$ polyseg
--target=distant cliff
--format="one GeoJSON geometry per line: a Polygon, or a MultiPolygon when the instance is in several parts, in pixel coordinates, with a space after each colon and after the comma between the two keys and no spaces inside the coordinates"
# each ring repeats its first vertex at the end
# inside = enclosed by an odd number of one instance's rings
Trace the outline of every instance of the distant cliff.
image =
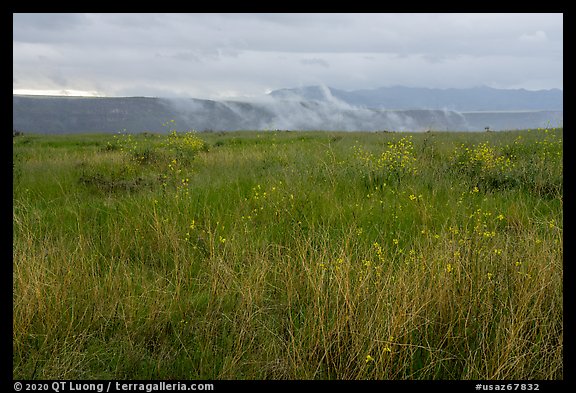
{"type": "Polygon", "coordinates": [[[563,111],[563,91],[558,89],[529,91],[524,89],[498,89],[487,87],[438,89],[398,86],[386,87],[362,90],[346,91],[324,86],[308,86],[298,88],[274,90],[268,94],[276,98],[325,101],[337,100],[352,106],[375,109],[398,109],[402,110],[411,109],[448,110],[465,112],[470,111],[563,111]]]}
{"type": "Polygon", "coordinates": [[[435,109],[387,110],[352,106],[337,99],[305,99],[301,97],[271,97],[251,102],[133,97],[66,97],[13,95],[13,130],[35,133],[62,133],[117,132],[125,130],[129,132],[166,132],[163,123],[175,119],[178,129],[211,130],[254,130],[277,129],[302,130],[387,130],[406,131],[443,130],[468,131],[483,130],[486,126],[493,130],[530,128],[562,125],[563,111],[461,112],[435,109]]]}

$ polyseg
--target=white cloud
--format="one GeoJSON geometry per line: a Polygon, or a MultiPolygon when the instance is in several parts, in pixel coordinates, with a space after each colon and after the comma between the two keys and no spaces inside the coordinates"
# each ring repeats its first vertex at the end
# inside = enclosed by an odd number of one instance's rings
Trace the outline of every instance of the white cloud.
{"type": "Polygon", "coordinates": [[[543,43],[548,41],[548,39],[547,35],[544,31],[540,30],[537,31],[531,34],[522,34],[519,39],[520,41],[532,43],[543,43]]]}
{"type": "Polygon", "coordinates": [[[320,66],[325,68],[329,68],[329,64],[326,60],[319,58],[306,58],[299,61],[304,65],[316,66],[320,66]]]}
{"type": "Polygon", "coordinates": [[[202,98],[263,94],[268,89],[318,84],[349,90],[401,84],[428,87],[465,87],[496,84],[502,87],[539,85],[545,88],[562,87],[563,31],[563,14],[351,14],[13,14],[13,89],[66,90],[96,91],[109,95],[121,94],[148,95],[153,91],[163,94],[198,96],[202,98]]]}

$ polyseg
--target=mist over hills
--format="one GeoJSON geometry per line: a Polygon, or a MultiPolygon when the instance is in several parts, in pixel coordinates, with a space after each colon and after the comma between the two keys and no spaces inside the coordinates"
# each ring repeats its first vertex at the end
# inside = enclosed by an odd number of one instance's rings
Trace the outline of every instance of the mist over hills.
{"type": "Polygon", "coordinates": [[[443,89],[422,88],[397,86],[365,90],[346,91],[322,86],[309,86],[298,88],[273,90],[270,95],[277,98],[286,98],[308,100],[328,100],[332,97],[353,106],[366,108],[391,110],[420,109],[461,111],[519,111],[534,110],[563,111],[563,91],[558,89],[531,91],[523,89],[496,89],[484,86],[471,88],[457,89],[453,88],[443,89]]]}
{"type": "Polygon", "coordinates": [[[218,101],[189,98],[31,96],[13,95],[13,129],[25,132],[40,133],[121,132],[167,132],[161,124],[174,119],[179,130],[213,130],[339,130],[350,131],[363,130],[420,131],[431,130],[480,131],[487,127],[493,130],[516,129],[561,125],[563,121],[563,102],[561,90],[528,91],[524,90],[502,90],[486,88],[464,89],[428,89],[396,87],[369,90],[345,91],[322,86],[312,86],[294,89],[280,89],[261,97],[243,101],[222,100],[218,101]]]}

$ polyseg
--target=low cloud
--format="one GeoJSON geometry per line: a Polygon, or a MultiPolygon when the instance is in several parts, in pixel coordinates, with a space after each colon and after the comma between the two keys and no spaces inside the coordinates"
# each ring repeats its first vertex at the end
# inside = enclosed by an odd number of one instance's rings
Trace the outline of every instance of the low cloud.
{"type": "Polygon", "coordinates": [[[180,118],[195,129],[215,129],[236,130],[247,129],[270,130],[299,130],[370,131],[380,130],[401,131],[425,131],[429,129],[439,129],[464,130],[469,129],[465,119],[461,114],[446,110],[431,111],[427,110],[398,111],[380,110],[356,107],[334,97],[328,87],[322,85],[317,99],[303,100],[299,95],[285,95],[280,98],[264,96],[238,101],[208,101],[189,99],[163,99],[162,101],[173,110],[179,113],[180,118]]]}
{"type": "Polygon", "coordinates": [[[523,42],[534,43],[543,43],[548,41],[548,39],[547,35],[544,31],[540,30],[537,31],[531,34],[522,34],[519,39],[519,40],[523,42]]]}
{"type": "Polygon", "coordinates": [[[326,68],[329,68],[329,64],[326,60],[319,58],[306,58],[308,59],[303,59],[299,62],[304,65],[319,66],[326,68]]]}

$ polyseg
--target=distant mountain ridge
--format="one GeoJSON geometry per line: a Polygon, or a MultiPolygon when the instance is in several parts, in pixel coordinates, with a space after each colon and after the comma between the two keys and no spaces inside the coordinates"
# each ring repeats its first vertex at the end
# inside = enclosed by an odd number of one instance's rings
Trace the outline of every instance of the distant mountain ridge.
{"type": "Polygon", "coordinates": [[[534,110],[563,111],[563,91],[559,89],[541,90],[532,91],[523,89],[498,89],[487,87],[479,87],[458,89],[454,88],[440,89],[397,86],[348,91],[322,86],[307,86],[305,87],[274,90],[268,94],[276,98],[291,99],[314,100],[320,101],[336,99],[353,106],[374,109],[400,110],[419,109],[465,111],[511,111],[534,110]]]}
{"type": "MultiPolygon", "coordinates": [[[[75,133],[98,132],[141,132],[145,131],[158,132],[168,131],[161,125],[169,120],[175,120],[178,128],[184,130],[280,130],[409,131],[439,130],[444,131],[481,131],[488,127],[493,130],[519,129],[561,125],[563,121],[563,110],[532,110],[548,101],[550,108],[562,107],[562,102],[553,104],[558,99],[556,91],[544,91],[552,97],[535,100],[541,104],[520,105],[521,99],[507,105],[492,105],[488,111],[475,109],[483,106],[470,104],[469,92],[460,92],[462,104],[450,104],[446,97],[441,100],[441,92],[431,89],[398,88],[394,90],[387,88],[349,92],[321,86],[312,86],[304,88],[275,90],[266,96],[249,102],[224,100],[218,101],[189,98],[35,96],[13,95],[13,130],[34,133],[75,133]],[[419,109],[410,109],[407,103],[404,109],[394,109],[389,106],[401,106],[402,99],[410,103],[410,95],[427,90],[429,95],[421,94],[418,103],[411,105],[419,109]],[[394,105],[390,104],[395,90],[398,94],[394,105]],[[454,111],[451,107],[465,108],[454,111]]],[[[495,92],[488,88],[489,93],[504,95],[509,93],[495,92]]]]}

